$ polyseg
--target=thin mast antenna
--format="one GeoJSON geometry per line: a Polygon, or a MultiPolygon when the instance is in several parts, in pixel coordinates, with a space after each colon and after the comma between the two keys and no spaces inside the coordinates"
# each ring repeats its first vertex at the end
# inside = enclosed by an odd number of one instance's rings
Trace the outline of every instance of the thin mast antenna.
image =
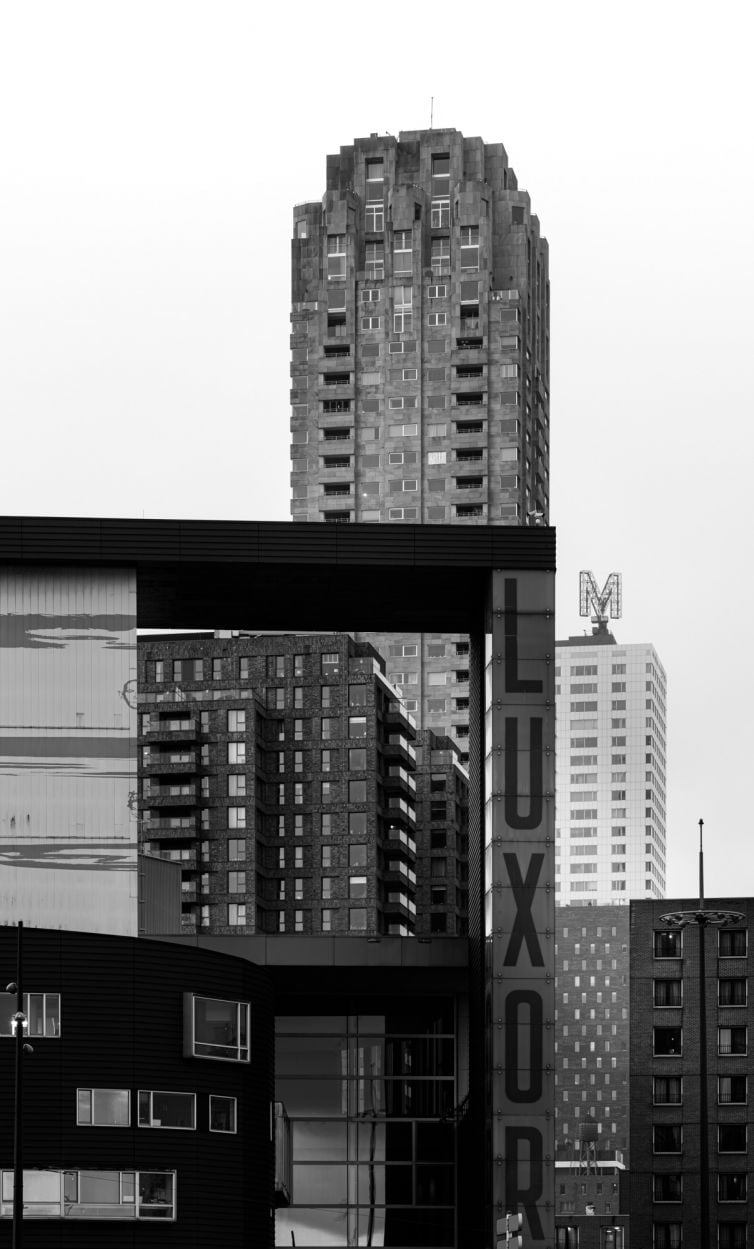
{"type": "Polygon", "coordinates": [[[704,909],[704,876],[703,853],[703,828],[704,822],[702,818],[698,820],[699,827],[699,893],[700,897],[699,906],[700,911],[704,909]]]}

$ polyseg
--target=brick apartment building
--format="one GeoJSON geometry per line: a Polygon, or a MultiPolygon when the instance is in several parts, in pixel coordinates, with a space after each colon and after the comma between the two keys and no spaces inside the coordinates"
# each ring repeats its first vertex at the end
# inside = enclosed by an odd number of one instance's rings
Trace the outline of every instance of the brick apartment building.
{"type": "Polygon", "coordinates": [[[629,1164],[629,909],[623,906],[569,905],[556,908],[556,1226],[559,1249],[622,1249],[628,1242],[626,1170],[629,1164]]]}
{"type": "Polygon", "coordinates": [[[752,1194],[748,1184],[751,1162],[749,1082],[754,1022],[749,986],[749,932],[754,915],[754,899],[707,900],[705,909],[740,912],[742,921],[725,927],[708,926],[704,932],[704,963],[700,968],[700,929],[694,925],[682,929],[663,923],[663,914],[697,910],[699,900],[631,903],[631,1200],[633,1245],[662,1249],[701,1249],[712,1244],[721,1249],[745,1249],[752,1220],[752,1194]],[[706,1161],[708,1172],[708,1227],[704,1227],[701,1194],[706,1161]],[[705,1161],[701,1127],[706,1111],[707,1124],[705,1161]],[[700,1073],[706,1061],[706,1108],[700,1073]],[[701,1028],[702,993],[705,1007],[706,1031],[701,1028]]]}
{"type": "Polygon", "coordinates": [[[468,782],[455,744],[428,731],[419,734],[384,672],[384,663],[371,646],[345,635],[149,635],[139,640],[140,839],[144,851],[182,864],[183,928],[209,933],[464,934],[468,904],[468,782]]]}

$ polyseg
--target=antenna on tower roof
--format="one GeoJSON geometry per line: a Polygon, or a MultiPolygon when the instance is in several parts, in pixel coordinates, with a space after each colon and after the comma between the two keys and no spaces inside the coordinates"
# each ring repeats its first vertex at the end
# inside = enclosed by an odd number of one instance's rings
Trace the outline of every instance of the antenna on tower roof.
{"type": "Polygon", "coordinates": [[[432,95],[431,99],[430,116],[430,131],[433,127],[433,105],[434,99],[432,95]]]}

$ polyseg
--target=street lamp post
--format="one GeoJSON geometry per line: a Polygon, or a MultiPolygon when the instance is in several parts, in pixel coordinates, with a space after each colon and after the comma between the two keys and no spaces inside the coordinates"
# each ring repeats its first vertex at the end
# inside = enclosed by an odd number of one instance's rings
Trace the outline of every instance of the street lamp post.
{"type": "Polygon", "coordinates": [[[12,1019],[15,1042],[14,1129],[13,1160],[14,1186],[13,1190],[12,1249],[22,1249],[23,1237],[23,1110],[22,1106],[23,1088],[23,1054],[33,1052],[31,1047],[25,1040],[25,1027],[28,1018],[24,1010],[23,983],[23,922],[18,920],[17,936],[16,981],[6,986],[6,992],[16,992],[16,1011],[12,1019]]]}
{"type": "Polygon", "coordinates": [[[666,913],[660,917],[662,923],[679,928],[694,926],[699,930],[698,949],[699,968],[698,973],[700,1057],[699,1065],[700,1085],[700,1218],[701,1237],[700,1249],[711,1249],[716,1242],[710,1224],[708,1097],[706,991],[705,969],[706,965],[705,932],[708,927],[723,927],[744,921],[744,914],[731,910],[709,909],[705,907],[703,855],[703,830],[704,820],[699,819],[699,906],[695,910],[666,913]]]}

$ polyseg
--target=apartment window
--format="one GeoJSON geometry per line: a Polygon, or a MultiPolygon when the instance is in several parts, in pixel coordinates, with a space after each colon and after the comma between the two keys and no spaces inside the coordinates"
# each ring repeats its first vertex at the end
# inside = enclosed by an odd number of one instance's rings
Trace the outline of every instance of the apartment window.
{"type": "Polygon", "coordinates": [[[718,1173],[718,1202],[742,1202],[747,1200],[747,1177],[745,1172],[737,1173],[718,1173]]]}
{"type": "Polygon", "coordinates": [[[746,1249],[747,1243],[747,1224],[743,1222],[726,1222],[718,1222],[718,1249],[746,1249]]]}
{"type": "Polygon", "coordinates": [[[653,1102],[658,1105],[673,1104],[682,1104],[682,1077],[678,1076],[661,1077],[656,1075],[653,1079],[653,1102]]]}
{"type": "Polygon", "coordinates": [[[333,910],[328,908],[323,908],[321,912],[321,930],[323,933],[332,931],[332,924],[333,910]]]}
{"type": "Polygon", "coordinates": [[[723,1153],[745,1153],[747,1148],[747,1126],[744,1122],[734,1124],[718,1124],[718,1152],[723,1153]]]}
{"type": "Polygon", "coordinates": [[[367,876],[351,876],[349,879],[349,897],[353,899],[365,898],[367,895],[367,876]]]}
{"type": "Polygon", "coordinates": [[[367,927],[367,910],[363,908],[351,908],[349,911],[349,931],[366,931],[367,927]]]}
{"type": "Polygon", "coordinates": [[[382,199],[384,194],[384,157],[368,158],[366,162],[366,197],[367,203],[382,199]]]}
{"type": "Polygon", "coordinates": [[[184,993],[184,1057],[201,1057],[231,1061],[249,1061],[250,1054],[249,1039],[249,1024],[250,1008],[248,1003],[211,998],[184,993]]]}
{"type": "Polygon", "coordinates": [[[79,1088],[77,1092],[77,1126],[105,1126],[112,1127],[121,1126],[126,1127],[130,1126],[130,1089],[105,1089],[79,1088]]]}
{"type": "Polygon", "coordinates": [[[431,327],[446,326],[448,322],[446,312],[437,312],[428,314],[428,325],[431,327]]]}
{"type": "Polygon", "coordinates": [[[654,1039],[654,1047],[653,1051],[655,1056],[679,1056],[682,1052],[682,1028],[660,1026],[653,1029],[654,1039]]]}
{"type": "Polygon", "coordinates": [[[433,154],[431,173],[432,178],[431,189],[433,196],[450,196],[450,158],[448,153],[444,154],[433,154]]]}
{"type": "Polygon", "coordinates": [[[246,893],[246,872],[242,870],[232,870],[228,872],[228,893],[246,893]]]}
{"type": "MultiPolygon", "coordinates": [[[[381,329],[382,323],[382,318],[378,316],[366,317],[361,318],[361,326],[362,330],[377,330],[381,329]]],[[[377,373],[371,374],[363,373],[361,379],[362,384],[379,384],[380,380],[380,375],[378,371],[377,373]]]]}
{"type": "Polygon", "coordinates": [[[727,978],[718,980],[718,1002],[720,1006],[747,1006],[747,981],[743,978],[727,978]]]}
{"type": "Polygon", "coordinates": [[[466,226],[461,228],[460,235],[461,250],[461,271],[479,271],[479,226],[466,226]]]}
{"type": "Polygon", "coordinates": [[[655,1154],[672,1153],[680,1153],[682,1148],[682,1128],[680,1124],[655,1124],[653,1128],[653,1150],[655,1154]]]}
{"type": "Polygon", "coordinates": [[[372,242],[366,244],[365,251],[365,271],[367,279],[376,280],[384,278],[384,242],[372,242]]]}
{"type": "Polygon", "coordinates": [[[228,839],[228,861],[234,861],[245,860],[246,854],[246,844],[245,839],[233,838],[228,839]]]}
{"type": "Polygon", "coordinates": [[[246,745],[244,741],[237,742],[227,742],[227,762],[230,764],[242,764],[246,762],[246,745]]]}
{"type": "Polygon", "coordinates": [[[654,932],[654,958],[678,958],[682,956],[682,932],[678,930],[664,930],[654,932]]]}
{"type": "MultiPolygon", "coordinates": [[[[24,993],[23,998],[23,1011],[27,1019],[26,1034],[32,1037],[60,1037],[60,995],[45,993],[24,993]]],[[[4,996],[7,1000],[7,1006],[0,1009],[0,1035],[8,1036],[15,1035],[12,1018],[15,1011],[16,995],[0,994],[0,1001],[4,996]]]]}
{"type": "MultiPolygon", "coordinates": [[[[450,240],[446,238],[436,238],[431,240],[431,267],[434,275],[439,276],[450,272],[450,240]]],[[[429,290],[443,291],[445,298],[446,286],[437,286],[429,290]]],[[[440,298],[439,294],[435,297],[440,298]]]]}
{"type": "Polygon", "coordinates": [[[154,679],[155,683],[162,683],[165,679],[165,668],[164,661],[158,659],[154,664],[154,679]]]}
{"type": "MultiPolygon", "coordinates": [[[[579,1228],[576,1226],[557,1226],[555,1230],[556,1232],[556,1249],[579,1249],[579,1228]]],[[[566,1213],[565,1207],[569,1207],[569,1212],[575,1213],[575,1202],[569,1201],[561,1201],[559,1204],[559,1213],[566,1213]]]]}
{"type": "Polygon", "coordinates": [[[395,230],[393,241],[393,271],[395,275],[412,272],[412,230],[395,230]]]}
{"type": "Polygon", "coordinates": [[[321,736],[322,740],[329,740],[337,734],[337,726],[338,722],[336,718],[332,717],[323,717],[321,720],[321,736]]]}
{"type": "Polygon", "coordinates": [[[247,921],[246,904],[229,903],[227,908],[228,914],[228,926],[244,926],[247,921]]]}
{"type": "Polygon", "coordinates": [[[677,1222],[654,1222],[653,1227],[653,1249],[682,1249],[682,1224],[677,1222]]]}
{"type": "Polygon", "coordinates": [[[324,900],[330,900],[333,896],[333,887],[335,883],[335,878],[331,877],[321,877],[321,898],[324,900]]]}
{"type": "Polygon", "coordinates": [[[365,803],[367,798],[367,784],[366,780],[350,780],[348,783],[348,799],[349,803],[365,803]]]}
{"type": "MultiPolygon", "coordinates": [[[[239,774],[229,774],[227,779],[228,781],[228,796],[232,797],[245,796],[246,792],[246,776],[243,772],[239,774]]],[[[210,778],[201,778],[203,780],[210,778]]]]}
{"type": "Polygon", "coordinates": [[[443,423],[444,424],[430,424],[428,428],[428,437],[444,437],[447,433],[447,425],[443,423]]]}
{"type": "Polygon", "coordinates": [[[718,953],[720,957],[745,957],[747,953],[747,930],[722,929],[718,930],[718,953]]]}
{"type": "MultiPolygon", "coordinates": [[[[654,1007],[682,1007],[682,981],[678,979],[654,980],[654,1007]]],[[[625,869],[625,863],[621,866],[625,869]]]]}
{"type": "Polygon", "coordinates": [[[736,1075],[734,1076],[718,1076],[718,1104],[748,1104],[747,1075],[736,1075]]]}
{"type": "Polygon", "coordinates": [[[365,716],[350,716],[348,722],[348,733],[349,737],[364,737],[367,733],[367,721],[365,716]]]}
{"type": "Polygon", "coordinates": [[[329,280],[346,278],[346,235],[329,235],[327,239],[327,276],[329,280]]]}
{"type": "Polygon", "coordinates": [[[431,214],[430,221],[432,229],[440,229],[449,228],[450,222],[450,202],[449,197],[442,197],[432,198],[431,205],[431,214]]]}
{"type": "MultiPolygon", "coordinates": [[[[146,1171],[81,1170],[69,1169],[63,1170],[45,1169],[23,1171],[25,1217],[37,1218],[98,1219],[104,1218],[175,1219],[176,1172],[146,1171]]],[[[7,1218],[12,1215],[14,1179],[13,1171],[0,1172],[0,1216],[7,1218]]]]}
{"type": "Polygon", "coordinates": [[[349,845],[349,867],[359,867],[366,866],[367,862],[367,845],[363,843],[349,845]]]}
{"type": "Polygon", "coordinates": [[[393,288],[393,331],[398,333],[411,331],[412,326],[412,287],[408,285],[400,285],[393,288]]]}
{"type": "Polygon", "coordinates": [[[384,207],[384,203],[374,203],[372,204],[367,204],[365,210],[365,231],[368,233],[383,232],[385,227],[384,207]]]}
{"type": "MultiPolygon", "coordinates": [[[[429,299],[443,299],[447,297],[447,284],[439,284],[437,285],[429,285],[427,293],[429,299]]],[[[438,242],[442,242],[444,240],[435,240],[438,242]]]]}
{"type": "Polygon", "coordinates": [[[236,1133],[237,1129],[237,1099],[233,1097],[209,1094],[209,1132],[236,1133]]]}
{"type": "Polygon", "coordinates": [[[363,748],[351,748],[348,752],[348,765],[350,771],[365,771],[367,766],[367,751],[363,748]]]}
{"type": "Polygon", "coordinates": [[[246,807],[228,807],[228,827],[231,829],[246,827],[246,807]]]}
{"type": "Polygon", "coordinates": [[[161,1090],[138,1090],[138,1127],[196,1130],[196,1097],[194,1093],[159,1091],[161,1090]]]}
{"type": "Polygon", "coordinates": [[[663,1173],[653,1175],[653,1201],[658,1202],[680,1202],[682,1198],[682,1176],[677,1173],[663,1173]]]}

